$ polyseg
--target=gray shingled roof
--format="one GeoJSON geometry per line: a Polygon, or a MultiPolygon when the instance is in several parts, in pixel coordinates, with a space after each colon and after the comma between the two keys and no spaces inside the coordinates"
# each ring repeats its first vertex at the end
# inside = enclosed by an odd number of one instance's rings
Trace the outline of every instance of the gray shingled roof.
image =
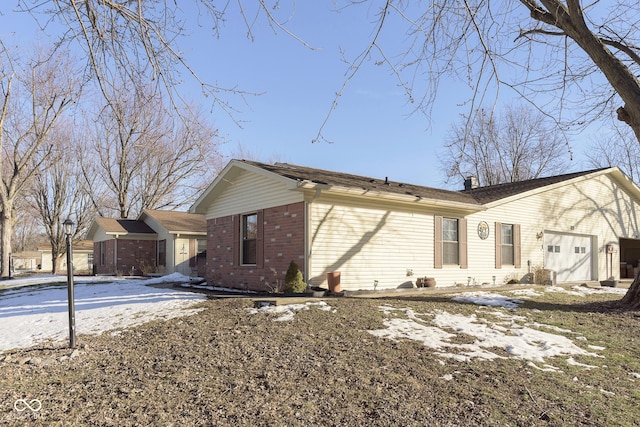
{"type": "Polygon", "coordinates": [[[600,171],[609,168],[604,168],[509,183],[495,185],[468,190],[452,191],[391,181],[386,178],[373,178],[319,169],[285,163],[267,164],[243,160],[243,162],[297,181],[310,181],[314,183],[350,188],[357,188],[369,191],[374,191],[406,195],[424,198],[475,204],[484,204],[536,189],[600,171]]]}
{"type": "Polygon", "coordinates": [[[155,234],[155,231],[149,227],[146,223],[137,220],[129,219],[117,219],[100,217],[95,220],[107,234],[155,234]]]}
{"type": "Polygon", "coordinates": [[[576,178],[600,171],[609,168],[603,168],[554,176],[509,183],[499,184],[491,186],[481,187],[474,189],[460,191],[463,193],[472,196],[478,203],[485,204],[529,191],[576,178]]]}
{"type": "Polygon", "coordinates": [[[314,183],[347,188],[356,188],[368,191],[373,191],[418,197],[425,199],[442,200],[472,204],[479,204],[472,196],[456,191],[452,191],[397,182],[382,178],[373,178],[319,169],[284,163],[277,163],[273,165],[243,160],[243,162],[296,181],[309,181],[314,183]]]}

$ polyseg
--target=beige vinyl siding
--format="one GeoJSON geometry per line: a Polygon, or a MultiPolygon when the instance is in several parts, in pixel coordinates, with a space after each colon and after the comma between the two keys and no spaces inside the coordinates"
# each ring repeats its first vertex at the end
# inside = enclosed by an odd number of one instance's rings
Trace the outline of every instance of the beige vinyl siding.
{"type": "Polygon", "coordinates": [[[259,210],[303,201],[304,197],[302,193],[290,190],[282,181],[269,179],[262,175],[251,173],[246,171],[242,171],[207,210],[206,215],[206,219],[222,217],[229,215],[259,210]]]}
{"type": "Polygon", "coordinates": [[[410,282],[417,276],[433,275],[433,215],[404,210],[401,211],[360,204],[339,205],[326,202],[314,202],[310,204],[311,228],[310,238],[312,242],[311,267],[310,279],[315,284],[326,284],[326,273],[340,270],[342,289],[373,288],[374,281],[378,280],[378,289],[411,286],[410,282]],[[408,270],[413,271],[414,277],[407,275],[408,270]]]}
{"type": "MultiPolygon", "coordinates": [[[[490,205],[487,211],[472,214],[468,217],[469,231],[469,276],[477,283],[491,283],[494,275],[498,284],[503,283],[511,277],[522,277],[528,272],[527,260],[534,267],[543,265],[544,256],[543,237],[537,238],[537,233],[556,232],[598,236],[593,249],[596,260],[593,280],[603,280],[606,274],[605,258],[603,252],[606,243],[614,244],[616,248],[612,265],[617,266],[619,262],[618,237],[632,236],[638,230],[634,224],[634,212],[640,213],[640,208],[624,190],[616,185],[606,174],[595,178],[581,181],[503,203],[490,205]],[[495,268],[495,222],[520,224],[521,267],[504,266],[500,269],[495,268]],[[490,226],[490,234],[487,240],[481,240],[476,233],[479,221],[486,221],[490,226]]],[[[620,274],[615,267],[614,272],[616,276],[620,274]]]]}
{"type": "Polygon", "coordinates": [[[95,242],[99,242],[113,239],[113,235],[107,235],[103,229],[99,227],[98,227],[94,235],[90,236],[92,241],[95,242]]]}
{"type": "MultiPolygon", "coordinates": [[[[618,237],[631,237],[640,232],[633,218],[640,208],[627,193],[606,175],[511,199],[507,202],[490,204],[487,210],[466,216],[468,268],[463,270],[458,266],[445,266],[441,269],[434,269],[435,215],[455,218],[459,216],[438,212],[434,213],[424,209],[399,209],[397,205],[323,197],[310,202],[309,207],[311,225],[309,236],[313,250],[310,259],[310,278],[313,284],[325,284],[326,272],[341,271],[343,289],[371,289],[376,279],[379,289],[406,286],[418,277],[428,276],[436,279],[438,286],[454,286],[458,284],[502,284],[513,278],[521,279],[528,271],[528,261],[532,268],[544,266],[543,232],[559,232],[593,236],[595,260],[593,280],[604,279],[606,269],[603,251],[606,244],[614,244],[616,249],[612,265],[617,266],[619,262],[618,237]],[[520,248],[520,265],[496,265],[496,224],[514,224],[514,245],[520,248]],[[489,237],[483,241],[478,235],[478,223],[486,221],[490,229],[489,237]],[[407,276],[407,270],[411,270],[414,276],[407,276]]],[[[620,273],[614,268],[615,277],[620,273]]]]}

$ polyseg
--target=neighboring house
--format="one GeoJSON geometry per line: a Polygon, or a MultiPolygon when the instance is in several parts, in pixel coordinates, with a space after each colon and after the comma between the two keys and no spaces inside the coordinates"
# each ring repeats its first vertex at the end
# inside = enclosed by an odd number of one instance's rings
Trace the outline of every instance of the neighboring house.
{"type": "Polygon", "coordinates": [[[203,276],[206,272],[206,221],[203,215],[184,212],[153,210],[145,209],[138,220],[144,222],[157,233],[158,247],[158,272],[162,274],[168,274],[176,272],[189,276],[203,276]]]}
{"type": "Polygon", "coordinates": [[[637,267],[640,256],[640,231],[636,216],[640,208],[640,188],[616,167],[493,186],[476,188],[468,182],[464,191],[450,191],[287,164],[269,165],[255,162],[232,160],[189,210],[204,215],[207,221],[208,237],[206,277],[210,284],[249,289],[270,289],[283,278],[291,259],[298,263],[307,283],[326,286],[326,273],[340,271],[342,289],[378,289],[411,286],[417,277],[434,277],[440,287],[461,284],[503,283],[511,278],[523,278],[527,273],[546,269],[556,271],[558,282],[602,280],[621,277],[621,267],[626,271],[637,267]]]}
{"type": "Polygon", "coordinates": [[[88,230],[87,237],[93,239],[95,256],[94,261],[96,274],[168,274],[176,272],[191,276],[204,275],[206,259],[206,223],[203,216],[184,212],[153,210],[144,210],[137,220],[127,219],[97,218],[88,230]]]}
{"type": "MultiPolygon", "coordinates": [[[[74,272],[77,274],[87,274],[92,272],[94,247],[93,249],[93,242],[89,240],[81,240],[73,242],[72,249],[72,257],[74,272]]],[[[53,259],[50,245],[44,244],[38,246],[38,250],[41,254],[41,271],[52,272],[53,259]]],[[[60,260],[58,266],[58,273],[66,272],[67,268],[66,247],[60,255],[60,260]]]]}
{"type": "Polygon", "coordinates": [[[25,251],[16,253],[11,255],[12,265],[13,271],[34,271],[38,270],[41,266],[41,259],[42,255],[40,251],[25,251]]]}

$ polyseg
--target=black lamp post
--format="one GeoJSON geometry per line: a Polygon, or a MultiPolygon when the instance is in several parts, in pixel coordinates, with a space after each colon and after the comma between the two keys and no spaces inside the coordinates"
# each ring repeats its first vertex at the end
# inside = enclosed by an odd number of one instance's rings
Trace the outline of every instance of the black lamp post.
{"type": "Polygon", "coordinates": [[[69,318],[69,332],[70,348],[76,348],[75,323],[74,291],[73,273],[72,250],[71,238],[73,231],[74,223],[71,219],[67,218],[63,223],[66,239],[67,267],[68,304],[69,318]]]}

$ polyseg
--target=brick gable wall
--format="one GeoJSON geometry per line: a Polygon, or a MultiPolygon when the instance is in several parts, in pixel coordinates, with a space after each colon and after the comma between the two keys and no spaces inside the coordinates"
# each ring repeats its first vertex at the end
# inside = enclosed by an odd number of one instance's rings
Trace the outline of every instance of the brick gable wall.
{"type": "Polygon", "coordinates": [[[96,274],[122,274],[126,275],[133,274],[138,275],[142,274],[141,266],[144,264],[151,267],[152,272],[156,265],[156,240],[136,240],[118,239],[117,244],[117,265],[114,265],[114,254],[116,241],[114,239],[106,241],[105,247],[104,265],[101,265],[100,242],[94,242],[94,262],[96,265],[96,274]]]}
{"type": "Polygon", "coordinates": [[[210,285],[261,291],[267,291],[272,290],[277,279],[282,287],[284,283],[284,278],[290,262],[294,260],[304,275],[304,240],[305,232],[304,203],[301,202],[262,210],[262,222],[259,226],[259,233],[262,237],[262,251],[257,252],[263,254],[263,259],[258,261],[256,266],[249,266],[237,265],[237,261],[240,247],[234,247],[234,241],[239,241],[240,225],[240,215],[234,215],[207,220],[208,239],[207,248],[207,272],[205,276],[210,285]]]}

